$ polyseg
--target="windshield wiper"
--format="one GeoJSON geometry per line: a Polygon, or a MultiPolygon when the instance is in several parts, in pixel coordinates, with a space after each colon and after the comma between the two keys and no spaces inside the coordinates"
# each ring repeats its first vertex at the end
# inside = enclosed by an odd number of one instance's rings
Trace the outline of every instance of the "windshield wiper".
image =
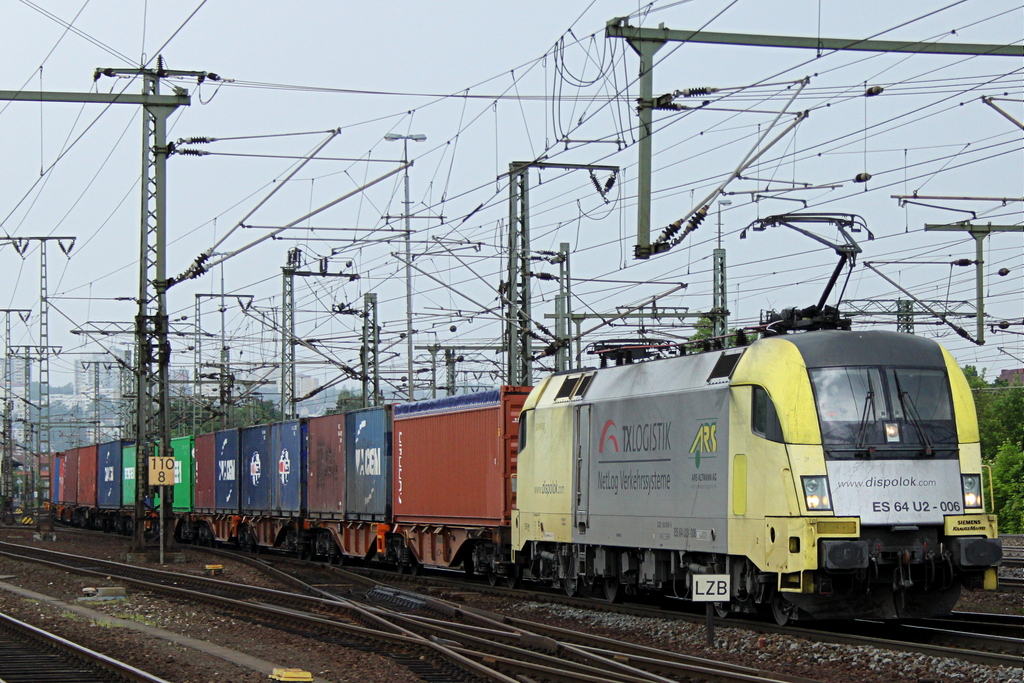
{"type": "Polygon", "coordinates": [[[865,442],[869,423],[868,418],[869,409],[873,408],[873,398],[874,394],[873,390],[869,390],[866,394],[856,442],[856,451],[867,450],[866,455],[870,455],[871,449],[865,449],[865,442]]]}
{"type": "Polygon", "coordinates": [[[912,398],[908,392],[900,390],[899,393],[905,412],[914,426],[921,440],[925,447],[923,454],[928,457],[935,455],[931,443],[926,433],[921,419],[912,398]]]}

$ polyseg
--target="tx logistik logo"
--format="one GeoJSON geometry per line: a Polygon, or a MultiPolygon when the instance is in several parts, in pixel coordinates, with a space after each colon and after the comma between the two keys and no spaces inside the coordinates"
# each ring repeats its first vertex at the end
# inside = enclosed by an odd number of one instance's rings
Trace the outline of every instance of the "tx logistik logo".
{"type": "Polygon", "coordinates": [[[715,457],[706,454],[717,452],[717,424],[713,420],[700,425],[697,430],[689,451],[693,456],[695,467],[699,469],[702,458],[711,458],[715,457]]]}
{"type": "Polygon", "coordinates": [[[614,433],[609,433],[609,430],[617,431],[617,427],[614,421],[609,419],[604,425],[601,434],[599,445],[599,454],[604,452],[606,440],[610,442],[614,448],[614,452],[619,452],[619,445],[617,437],[614,433]]]}

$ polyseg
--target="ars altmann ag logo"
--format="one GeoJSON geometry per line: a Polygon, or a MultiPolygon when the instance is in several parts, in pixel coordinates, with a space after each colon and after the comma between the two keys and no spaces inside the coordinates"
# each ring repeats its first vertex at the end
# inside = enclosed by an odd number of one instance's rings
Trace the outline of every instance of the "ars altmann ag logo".
{"type": "Polygon", "coordinates": [[[261,472],[261,463],[260,456],[258,451],[254,451],[249,466],[249,473],[254,487],[258,485],[261,472]]]}
{"type": "Polygon", "coordinates": [[[695,467],[699,469],[702,459],[712,459],[717,456],[707,454],[717,452],[717,426],[716,422],[712,420],[699,425],[696,432],[689,451],[693,458],[695,467]]]}
{"type": "Polygon", "coordinates": [[[288,477],[291,472],[291,465],[289,451],[286,449],[282,449],[279,460],[278,471],[282,486],[288,484],[288,477]]]}

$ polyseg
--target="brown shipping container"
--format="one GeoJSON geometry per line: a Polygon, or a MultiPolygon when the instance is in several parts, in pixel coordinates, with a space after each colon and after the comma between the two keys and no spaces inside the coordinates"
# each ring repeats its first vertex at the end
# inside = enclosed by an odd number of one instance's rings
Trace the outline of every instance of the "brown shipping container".
{"type": "Polygon", "coordinates": [[[516,470],[519,413],[531,388],[504,386],[497,390],[395,406],[393,429],[393,515],[396,522],[405,524],[422,523],[493,526],[509,524],[514,499],[511,483],[516,470]]]}
{"type": "Polygon", "coordinates": [[[216,438],[215,433],[196,435],[194,443],[195,454],[194,461],[195,472],[194,487],[194,507],[196,512],[214,512],[216,507],[216,438]]]}
{"type": "Polygon", "coordinates": [[[68,449],[65,453],[65,479],[60,491],[61,502],[69,504],[76,504],[78,500],[78,487],[79,451],[82,449],[74,448],[68,449]]]}
{"type": "Polygon", "coordinates": [[[308,432],[307,511],[311,518],[332,519],[340,519],[344,516],[345,504],[345,437],[344,430],[345,414],[336,414],[309,419],[307,426],[308,432]]]}
{"type": "Polygon", "coordinates": [[[78,496],[77,501],[79,506],[86,506],[95,507],[97,503],[97,462],[98,448],[95,444],[78,449],[78,496]]]}

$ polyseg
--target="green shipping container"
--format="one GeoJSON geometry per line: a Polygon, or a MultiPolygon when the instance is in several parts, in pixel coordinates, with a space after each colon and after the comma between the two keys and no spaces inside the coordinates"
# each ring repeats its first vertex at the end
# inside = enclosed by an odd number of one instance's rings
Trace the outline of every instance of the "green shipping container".
{"type": "Polygon", "coordinates": [[[123,473],[122,490],[122,503],[124,507],[134,507],[136,491],[135,473],[136,457],[137,450],[135,444],[131,445],[125,445],[122,449],[122,469],[123,473]]]}
{"type": "MultiPolygon", "coordinates": [[[[194,436],[185,436],[171,439],[171,447],[175,460],[173,507],[173,512],[191,512],[193,508],[194,462],[194,436]]],[[[158,493],[154,498],[155,504],[158,510],[160,503],[160,497],[158,493]]]]}

